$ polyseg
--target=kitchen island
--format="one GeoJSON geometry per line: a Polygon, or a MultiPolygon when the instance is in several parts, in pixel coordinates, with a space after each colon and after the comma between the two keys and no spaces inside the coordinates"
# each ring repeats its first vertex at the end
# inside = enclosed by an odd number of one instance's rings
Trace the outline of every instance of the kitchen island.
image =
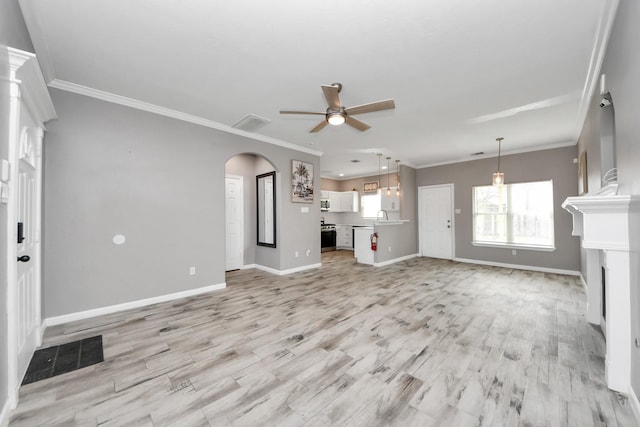
{"type": "Polygon", "coordinates": [[[413,241],[409,236],[414,235],[415,231],[409,224],[409,220],[380,220],[374,222],[372,226],[362,227],[355,228],[354,254],[358,263],[366,264],[376,266],[381,266],[390,264],[417,256],[417,246],[406,243],[413,241]],[[377,250],[371,250],[371,237],[375,232],[377,235],[377,250]]]}

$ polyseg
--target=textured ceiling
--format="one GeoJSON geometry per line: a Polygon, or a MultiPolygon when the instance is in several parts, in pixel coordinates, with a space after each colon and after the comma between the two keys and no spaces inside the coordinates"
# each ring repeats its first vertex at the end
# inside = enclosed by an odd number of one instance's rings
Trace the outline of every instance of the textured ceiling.
{"type": "Polygon", "coordinates": [[[48,81],[68,82],[168,108],[230,126],[250,112],[272,121],[257,131],[262,135],[323,152],[321,173],[323,177],[346,178],[377,172],[377,151],[415,167],[471,159],[477,151],[491,157],[497,153],[496,137],[504,137],[503,152],[517,152],[575,144],[585,116],[591,90],[596,81],[616,2],[602,0],[476,1],[336,1],[309,2],[296,0],[261,1],[159,0],[112,0],[98,3],[84,0],[21,0],[21,6],[48,81]],[[364,133],[347,126],[327,127],[317,135],[308,133],[321,116],[280,116],[279,109],[326,110],[320,84],[343,83],[341,98],[346,107],[393,97],[397,109],[356,116],[373,127],[364,133]]]}

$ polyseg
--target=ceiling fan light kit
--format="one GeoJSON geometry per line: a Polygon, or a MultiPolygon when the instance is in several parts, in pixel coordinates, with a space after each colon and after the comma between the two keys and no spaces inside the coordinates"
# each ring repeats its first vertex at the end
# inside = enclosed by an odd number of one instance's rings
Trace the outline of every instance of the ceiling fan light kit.
{"type": "Polygon", "coordinates": [[[339,94],[342,89],[342,84],[338,83],[334,83],[330,85],[320,85],[327,102],[328,106],[325,112],[317,112],[290,110],[281,110],[279,114],[295,114],[324,115],[325,119],[313,128],[309,133],[315,133],[320,131],[328,124],[338,126],[345,123],[350,126],[358,130],[363,132],[369,129],[369,125],[353,117],[354,115],[396,108],[392,99],[363,104],[358,106],[345,108],[340,101],[339,94]]]}
{"type": "Polygon", "coordinates": [[[345,122],[346,118],[344,113],[340,111],[341,112],[330,112],[326,114],[326,119],[329,124],[336,126],[341,125],[345,122]]]}

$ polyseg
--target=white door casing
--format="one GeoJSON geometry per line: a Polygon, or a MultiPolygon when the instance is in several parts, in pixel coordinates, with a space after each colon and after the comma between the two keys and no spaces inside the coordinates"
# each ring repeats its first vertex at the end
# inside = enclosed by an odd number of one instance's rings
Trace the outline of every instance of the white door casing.
{"type": "Polygon", "coordinates": [[[9,170],[7,212],[7,285],[7,350],[6,359],[8,376],[6,385],[9,406],[12,410],[17,404],[19,386],[33,353],[41,340],[41,248],[40,241],[41,229],[42,147],[44,123],[55,117],[55,111],[35,55],[8,47],[10,66],[10,95],[8,149],[9,170]],[[25,239],[18,245],[17,223],[22,221],[25,239]],[[16,261],[20,256],[28,256],[30,260],[23,262],[16,261]]]}
{"type": "Polygon", "coordinates": [[[420,252],[421,256],[425,256],[446,259],[453,259],[454,255],[454,240],[453,193],[454,189],[453,184],[438,185],[419,187],[419,238],[420,252]]]}
{"type": "Polygon", "coordinates": [[[17,351],[17,364],[18,380],[22,377],[26,371],[33,352],[40,344],[40,331],[41,315],[40,311],[41,291],[40,279],[41,275],[41,209],[40,205],[41,195],[41,171],[42,129],[35,127],[23,128],[18,155],[17,217],[15,222],[23,224],[23,241],[17,244],[16,259],[22,258],[29,260],[24,262],[18,262],[16,270],[15,307],[17,351]]]}
{"type": "Polygon", "coordinates": [[[234,175],[225,175],[225,181],[226,225],[225,229],[226,245],[226,269],[227,271],[241,268],[244,264],[244,206],[243,199],[244,195],[243,188],[243,177],[234,175]]]}

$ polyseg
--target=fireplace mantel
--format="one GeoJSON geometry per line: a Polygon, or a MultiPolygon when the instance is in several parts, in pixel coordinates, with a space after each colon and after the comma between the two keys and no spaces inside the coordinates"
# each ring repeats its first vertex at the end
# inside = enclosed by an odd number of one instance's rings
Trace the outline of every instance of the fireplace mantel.
{"type": "Polygon", "coordinates": [[[627,394],[630,390],[631,348],[631,317],[630,294],[631,285],[630,270],[630,235],[629,220],[630,212],[637,207],[640,200],[637,196],[619,195],[598,195],[594,196],[568,197],[561,206],[573,215],[573,235],[582,237],[581,244],[587,251],[587,268],[585,281],[587,285],[587,322],[601,325],[601,304],[602,306],[600,260],[604,261],[606,292],[605,297],[607,318],[605,324],[606,348],[605,371],[608,387],[613,390],[627,394]]]}

